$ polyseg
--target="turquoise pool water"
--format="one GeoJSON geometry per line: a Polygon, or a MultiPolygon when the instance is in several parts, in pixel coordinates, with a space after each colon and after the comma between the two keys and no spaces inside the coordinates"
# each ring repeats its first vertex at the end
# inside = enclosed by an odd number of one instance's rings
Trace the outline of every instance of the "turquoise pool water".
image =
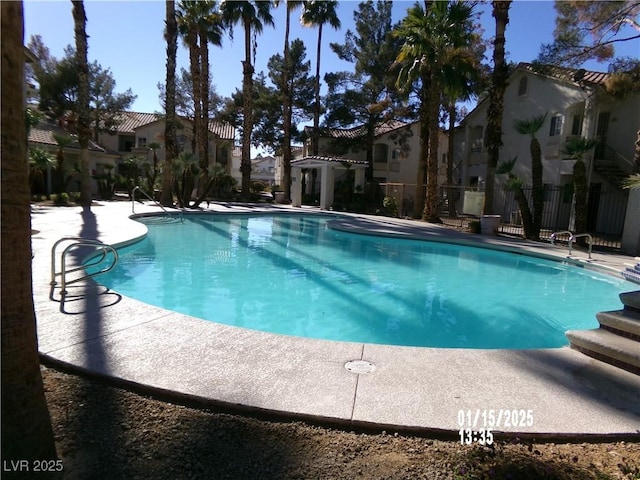
{"type": "Polygon", "coordinates": [[[326,339],[413,346],[465,348],[541,348],[566,346],[565,330],[597,327],[596,312],[621,307],[617,294],[635,288],[627,281],[562,263],[486,249],[455,245],[353,234],[329,229],[327,215],[186,215],[184,223],[153,217],[139,219],[150,228],[145,240],[119,250],[120,261],[114,270],[97,278],[103,284],[124,295],[174,311],[225,324],[282,334],[326,339]]]}

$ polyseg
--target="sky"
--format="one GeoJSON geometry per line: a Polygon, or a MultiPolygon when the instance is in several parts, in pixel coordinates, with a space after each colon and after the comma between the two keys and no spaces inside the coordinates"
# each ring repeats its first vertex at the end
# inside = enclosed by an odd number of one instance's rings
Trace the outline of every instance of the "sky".
{"type": "MultiPolygon", "coordinates": [[[[130,88],[137,97],[130,110],[151,113],[161,111],[157,84],[165,79],[166,44],[163,35],[165,16],[165,3],[159,0],[137,1],[105,1],[85,0],[89,48],[88,57],[90,61],[96,60],[104,68],[110,69],[116,82],[116,91],[122,92],[130,88]]],[[[510,19],[506,33],[507,60],[515,62],[530,62],[537,57],[541,44],[551,42],[555,23],[554,1],[514,0],[510,10],[510,19]]],[[[66,45],[75,45],[71,1],[44,1],[24,0],[25,29],[25,45],[32,35],[39,34],[54,57],[62,59],[66,45]]],[[[237,89],[241,89],[242,77],[241,61],[244,57],[243,35],[241,28],[236,28],[234,41],[225,36],[222,48],[210,47],[211,79],[220,95],[229,96],[237,89]]],[[[358,1],[340,1],[338,12],[343,27],[337,32],[328,26],[324,26],[321,59],[321,75],[330,71],[352,70],[353,65],[339,60],[329,47],[330,42],[343,43],[347,29],[355,30],[353,17],[358,1]]],[[[282,54],[284,39],[285,9],[282,5],[273,12],[275,28],[266,26],[258,41],[255,70],[267,72],[267,61],[274,53],[282,54]]],[[[317,30],[300,26],[299,11],[292,15],[290,40],[301,38],[307,47],[307,57],[315,73],[317,30]]],[[[484,36],[490,38],[496,32],[490,6],[482,4],[480,20],[485,29],[484,36]]],[[[414,1],[396,0],[393,5],[393,22],[400,21],[414,1]]],[[[616,55],[640,57],[640,40],[616,49],[616,55]]],[[[188,51],[179,40],[178,51],[178,67],[188,68],[188,51]]],[[[583,66],[588,69],[606,71],[608,65],[591,62],[583,66]]]]}

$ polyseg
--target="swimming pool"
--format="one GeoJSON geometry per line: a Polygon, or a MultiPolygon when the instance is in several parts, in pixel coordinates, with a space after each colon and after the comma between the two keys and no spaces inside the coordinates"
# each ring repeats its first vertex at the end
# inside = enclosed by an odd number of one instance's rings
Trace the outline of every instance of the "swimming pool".
{"type": "Polygon", "coordinates": [[[634,287],[624,280],[555,261],[467,246],[346,233],[328,228],[329,216],[288,214],[232,215],[185,215],[185,222],[167,222],[161,217],[139,218],[150,229],[145,240],[119,250],[119,262],[115,269],[99,278],[99,282],[120,293],[160,307],[208,320],[235,326],[290,335],[325,339],[413,346],[462,348],[547,348],[567,345],[565,330],[597,327],[596,312],[620,308],[618,294],[634,287]]]}

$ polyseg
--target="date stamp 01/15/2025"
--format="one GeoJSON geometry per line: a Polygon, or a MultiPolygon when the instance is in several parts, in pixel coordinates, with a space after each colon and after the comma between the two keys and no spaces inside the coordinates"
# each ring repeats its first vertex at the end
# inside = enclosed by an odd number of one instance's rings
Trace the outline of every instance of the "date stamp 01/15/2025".
{"type": "Polygon", "coordinates": [[[511,430],[533,426],[534,422],[534,417],[533,410],[529,409],[460,409],[457,414],[457,423],[460,443],[469,445],[475,443],[482,445],[491,445],[494,441],[494,430],[511,430]]]}

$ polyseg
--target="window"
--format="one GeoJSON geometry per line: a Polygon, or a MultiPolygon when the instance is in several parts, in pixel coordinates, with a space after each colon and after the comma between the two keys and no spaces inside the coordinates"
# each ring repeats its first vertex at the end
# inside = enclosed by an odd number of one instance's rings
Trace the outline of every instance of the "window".
{"type": "Polygon", "coordinates": [[[558,114],[556,114],[551,118],[549,136],[551,137],[558,136],[562,134],[562,116],[558,114]]]}
{"type": "Polygon", "coordinates": [[[118,150],[122,152],[131,152],[132,149],[135,143],[135,137],[133,136],[119,135],[118,138],[118,150]]]}
{"type": "Polygon", "coordinates": [[[571,135],[576,136],[578,136],[582,135],[583,117],[582,115],[574,115],[572,120],[572,124],[571,135]]]}
{"type": "Polygon", "coordinates": [[[481,152],[483,148],[483,138],[484,130],[482,126],[473,127],[471,134],[471,152],[481,152]]]}
{"type": "Polygon", "coordinates": [[[527,94],[528,81],[528,77],[522,77],[519,82],[518,89],[518,97],[523,96],[527,94]]]}
{"type": "Polygon", "coordinates": [[[383,144],[377,144],[375,145],[374,146],[374,162],[377,163],[387,163],[388,159],[388,150],[387,145],[383,144]]]}
{"type": "Polygon", "coordinates": [[[144,137],[140,137],[136,140],[138,140],[137,145],[139,147],[146,147],[147,143],[147,139],[144,137]]]}

